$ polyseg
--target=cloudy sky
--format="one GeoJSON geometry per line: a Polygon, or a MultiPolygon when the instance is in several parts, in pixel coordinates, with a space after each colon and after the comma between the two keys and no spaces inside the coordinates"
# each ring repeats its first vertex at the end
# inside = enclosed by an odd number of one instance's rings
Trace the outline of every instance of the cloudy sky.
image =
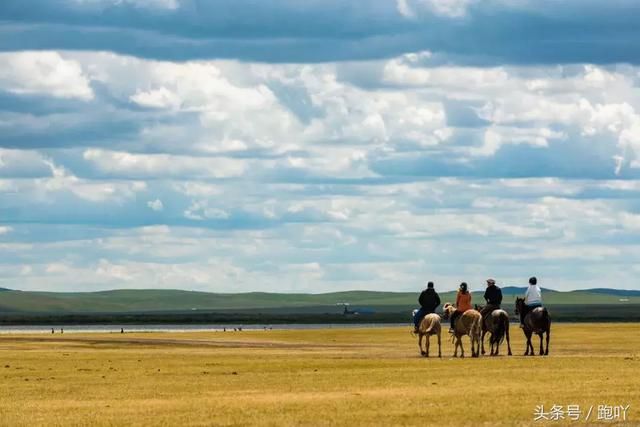
{"type": "Polygon", "coordinates": [[[477,290],[490,275],[503,285],[523,284],[530,275],[537,275],[544,286],[563,290],[594,287],[638,288],[640,272],[640,25],[640,4],[635,0],[269,0],[31,0],[0,1],[0,286],[23,290],[84,291],[118,288],[175,288],[223,292],[262,291],[315,292],[355,289],[417,291],[429,279],[442,289],[452,289],[463,279],[477,290]]]}

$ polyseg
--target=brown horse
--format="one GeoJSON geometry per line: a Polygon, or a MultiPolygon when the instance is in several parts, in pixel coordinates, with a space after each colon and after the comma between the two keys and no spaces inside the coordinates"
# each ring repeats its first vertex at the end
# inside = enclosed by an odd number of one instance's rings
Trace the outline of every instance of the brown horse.
{"type": "Polygon", "coordinates": [[[429,357],[430,340],[430,336],[437,335],[438,347],[438,357],[441,357],[441,326],[440,315],[433,313],[426,315],[421,321],[419,325],[418,332],[419,339],[418,342],[420,350],[422,356],[429,357]],[[423,337],[426,337],[424,351],[422,345],[423,337]]]}
{"type": "MultiPolygon", "coordinates": [[[[461,357],[464,357],[464,349],[462,343],[462,337],[466,335],[470,336],[472,357],[479,357],[480,351],[480,339],[482,318],[479,312],[470,308],[464,312],[456,321],[454,332],[455,342],[455,349],[453,357],[457,357],[458,346],[461,350],[461,357]]],[[[444,318],[447,319],[455,312],[456,308],[449,303],[446,303],[443,308],[444,312],[444,318]]]]}
{"type": "Polygon", "coordinates": [[[527,339],[527,346],[524,355],[535,355],[534,348],[531,342],[531,337],[533,333],[537,334],[540,339],[540,355],[548,355],[551,324],[551,320],[547,309],[542,307],[537,307],[527,312],[527,308],[524,301],[524,298],[516,298],[515,307],[515,313],[520,315],[524,314],[523,325],[524,323],[523,331],[527,339]],[[543,346],[543,336],[546,332],[546,350],[543,346]]]}
{"type": "MultiPolygon", "coordinates": [[[[508,355],[513,355],[510,346],[509,323],[509,318],[507,312],[502,309],[495,309],[484,316],[482,323],[481,348],[481,353],[485,355],[484,342],[485,334],[490,333],[490,355],[495,356],[499,355],[499,347],[506,337],[508,349],[508,355]]],[[[483,307],[476,305],[475,309],[481,313],[483,307]]]]}

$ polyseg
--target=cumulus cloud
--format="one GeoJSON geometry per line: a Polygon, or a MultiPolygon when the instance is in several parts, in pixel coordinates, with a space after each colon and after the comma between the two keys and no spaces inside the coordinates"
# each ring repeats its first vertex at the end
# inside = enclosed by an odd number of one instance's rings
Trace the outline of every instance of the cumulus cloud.
{"type": "Polygon", "coordinates": [[[77,61],[66,59],[56,52],[21,51],[0,53],[0,89],[19,94],[38,94],[64,98],[75,98],[86,101],[93,99],[94,95],[88,78],[77,61]]]}
{"type": "Polygon", "coordinates": [[[136,93],[128,98],[133,102],[143,107],[158,108],[171,108],[175,109],[179,108],[181,101],[175,94],[164,87],[160,87],[160,88],[147,91],[136,91],[136,93]]]}
{"type": "Polygon", "coordinates": [[[57,6],[36,0],[30,12],[17,16],[23,4],[9,0],[1,3],[2,31],[23,42],[18,48],[0,36],[0,75],[0,258],[0,287],[91,290],[118,287],[184,287],[214,291],[387,289],[410,290],[431,277],[449,289],[462,279],[474,284],[491,274],[506,284],[519,284],[534,271],[548,287],[585,287],[613,276],[617,286],[634,286],[628,267],[639,263],[640,99],[637,58],[615,41],[638,30],[622,3],[611,2],[612,14],[595,2],[567,2],[547,11],[548,2],[511,1],[415,0],[372,2],[365,8],[343,8],[344,2],[318,2],[303,11],[286,1],[248,7],[195,0],[70,0],[57,6]],[[597,24],[599,38],[576,47],[561,29],[568,19],[579,39],[597,24]],[[25,47],[66,49],[16,51],[25,47]],[[169,15],[176,25],[166,26],[169,15]]]}

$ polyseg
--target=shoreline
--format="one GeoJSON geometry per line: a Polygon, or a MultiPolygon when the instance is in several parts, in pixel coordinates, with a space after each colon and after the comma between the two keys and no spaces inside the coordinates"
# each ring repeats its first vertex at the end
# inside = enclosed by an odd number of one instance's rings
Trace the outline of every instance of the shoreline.
{"type": "Polygon", "coordinates": [[[100,325],[22,325],[0,326],[0,335],[21,334],[30,334],[61,335],[60,328],[64,329],[64,333],[121,333],[121,327],[127,333],[174,332],[178,333],[199,332],[249,332],[279,330],[309,330],[332,329],[351,329],[401,327],[409,327],[410,323],[319,323],[317,324],[276,324],[272,325],[258,324],[226,324],[204,325],[178,324],[150,324],[126,325],[116,327],[112,324],[100,325]],[[54,333],[50,333],[53,327],[54,333]]]}
{"type": "MultiPolygon", "coordinates": [[[[116,326],[110,324],[94,325],[22,325],[0,326],[0,336],[29,334],[46,335],[83,334],[105,334],[158,333],[198,333],[202,332],[219,333],[261,332],[278,331],[315,330],[326,330],[333,329],[337,330],[360,329],[406,328],[410,330],[412,325],[408,322],[404,323],[390,322],[392,323],[326,323],[304,324],[300,323],[282,324],[211,324],[207,325],[179,324],[140,324],[116,326]],[[53,327],[54,333],[50,332],[53,327]]],[[[554,322],[561,325],[611,324],[629,324],[640,323],[636,321],[616,322],[590,321],[581,322],[569,321],[554,322]]],[[[511,328],[517,328],[517,322],[511,321],[511,328]]]]}

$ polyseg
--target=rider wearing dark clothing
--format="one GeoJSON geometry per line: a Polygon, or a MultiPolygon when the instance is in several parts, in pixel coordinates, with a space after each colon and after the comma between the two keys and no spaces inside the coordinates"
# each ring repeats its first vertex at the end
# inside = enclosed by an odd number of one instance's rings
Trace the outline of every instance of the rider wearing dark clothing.
{"type": "Polygon", "coordinates": [[[500,306],[502,301],[502,293],[499,287],[495,285],[495,282],[492,278],[486,281],[488,285],[486,289],[484,294],[484,298],[488,304],[500,306]]]}
{"type": "Polygon", "coordinates": [[[431,282],[431,286],[422,292],[418,300],[421,308],[425,310],[425,314],[433,313],[436,309],[441,303],[439,296],[433,287],[433,285],[431,282]]]}
{"type": "Polygon", "coordinates": [[[481,315],[484,316],[490,313],[494,310],[499,309],[502,301],[502,293],[500,288],[495,285],[495,279],[487,279],[487,287],[484,294],[484,298],[486,302],[486,304],[481,311],[481,315]]]}
{"type": "Polygon", "coordinates": [[[421,307],[416,313],[414,317],[414,321],[415,331],[417,333],[419,323],[425,315],[435,312],[436,308],[440,305],[441,302],[439,296],[435,290],[433,282],[428,282],[427,289],[423,290],[420,295],[418,301],[421,307]]]}

